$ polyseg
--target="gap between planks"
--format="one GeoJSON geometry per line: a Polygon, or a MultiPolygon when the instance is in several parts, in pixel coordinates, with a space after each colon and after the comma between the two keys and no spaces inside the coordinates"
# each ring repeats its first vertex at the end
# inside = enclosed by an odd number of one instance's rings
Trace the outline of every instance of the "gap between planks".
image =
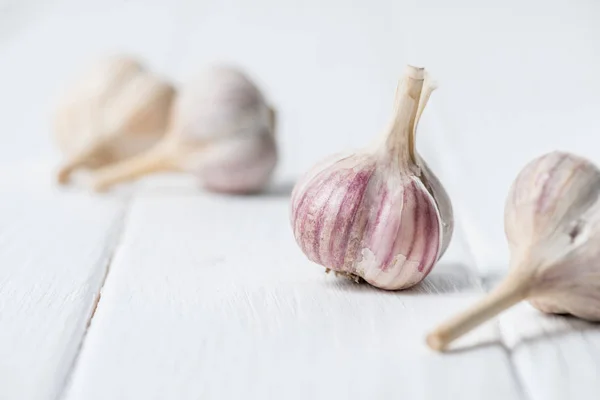
{"type": "MultiPolygon", "coordinates": [[[[521,400],[532,400],[533,398],[527,391],[525,384],[525,378],[521,373],[514,359],[513,351],[506,341],[506,337],[498,316],[490,322],[494,323],[497,330],[499,339],[497,344],[501,347],[507,358],[510,370],[521,400]]],[[[482,270],[478,264],[474,253],[472,249],[471,237],[466,231],[462,223],[455,219],[455,225],[462,231],[465,244],[465,250],[470,258],[470,261],[476,270],[478,278],[482,288],[487,295],[491,289],[497,285],[503,277],[498,272],[486,273],[482,273],[482,270]]]]}
{"type": "Polygon", "coordinates": [[[118,251],[121,245],[128,219],[134,199],[134,194],[129,194],[124,200],[124,204],[111,230],[115,234],[109,235],[110,239],[107,241],[106,246],[109,250],[105,265],[105,271],[94,302],[92,305],[91,311],[87,319],[85,330],[81,338],[75,355],[56,397],[56,400],[63,399],[66,394],[74,372],[77,367],[82,350],[93,320],[102,297],[102,291],[106,283],[115,255],[118,251]]]}
{"type": "MultiPolygon", "coordinates": [[[[75,356],[59,390],[55,400],[65,399],[66,394],[74,373],[79,364],[79,360],[93,320],[99,307],[102,296],[102,292],[104,288],[111,270],[112,263],[123,241],[124,233],[127,227],[130,213],[137,193],[135,189],[127,194],[124,201],[124,205],[116,222],[113,228],[117,231],[111,236],[111,240],[106,244],[109,249],[109,254],[106,261],[104,275],[86,324],[85,330],[80,340],[75,356]]],[[[182,47],[177,43],[183,32],[188,29],[187,13],[183,12],[185,7],[182,7],[181,11],[178,15],[178,23],[175,30],[172,35],[171,42],[165,63],[173,64],[171,60],[181,56],[182,47]]]]}
{"type": "MultiPolygon", "coordinates": [[[[455,235],[454,240],[459,236],[463,241],[463,249],[468,259],[469,264],[474,268],[474,272],[482,289],[487,293],[498,283],[501,278],[497,273],[485,273],[474,250],[474,232],[465,226],[467,209],[463,206],[464,202],[458,201],[460,205],[454,204],[454,208],[455,216],[454,221],[455,231],[460,231],[462,235],[455,235]]],[[[508,345],[505,339],[505,334],[498,319],[494,319],[491,323],[495,323],[499,339],[497,343],[502,349],[507,358],[510,371],[521,400],[531,400],[532,396],[528,393],[524,383],[525,379],[515,362],[512,349],[508,345]]],[[[451,188],[456,187],[458,177],[462,175],[460,170],[461,168],[456,164],[458,161],[456,157],[451,158],[442,152],[430,149],[433,153],[435,158],[439,164],[436,173],[444,179],[446,185],[451,188]]],[[[443,135],[438,135],[437,140],[444,140],[444,148],[448,148],[449,144],[443,135]]],[[[460,190],[456,190],[455,197],[463,198],[460,190]]],[[[439,111],[436,116],[439,118],[439,111]]]]}
{"type": "Polygon", "coordinates": [[[524,385],[525,378],[520,372],[516,364],[513,356],[513,352],[510,348],[505,341],[505,336],[500,324],[498,320],[496,322],[500,340],[499,343],[502,349],[505,353],[508,360],[511,373],[516,386],[520,396],[521,400],[532,400],[533,397],[528,393],[525,384],[524,385]]]}

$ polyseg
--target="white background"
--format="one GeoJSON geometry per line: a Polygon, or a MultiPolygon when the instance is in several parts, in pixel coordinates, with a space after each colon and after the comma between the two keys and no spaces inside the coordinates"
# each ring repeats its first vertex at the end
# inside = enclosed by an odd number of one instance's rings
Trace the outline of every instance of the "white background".
{"type": "Polygon", "coordinates": [[[507,258],[502,223],[504,196],[520,168],[536,155],[558,149],[574,151],[600,164],[600,1],[344,1],[340,0],[132,1],[12,1],[0,0],[0,225],[0,397],[25,399],[274,398],[397,398],[399,386],[408,398],[484,398],[536,400],[598,399],[600,336],[596,327],[577,321],[554,319],[524,307],[479,331],[476,343],[490,341],[493,345],[442,357],[427,352],[421,342],[426,331],[446,316],[469,304],[482,293],[481,277],[506,269],[507,258]],[[51,180],[59,156],[50,140],[49,121],[54,99],[72,75],[97,57],[118,52],[132,52],[182,87],[199,69],[213,63],[235,63],[249,72],[279,111],[280,182],[291,182],[315,162],[333,152],[364,145],[381,133],[389,118],[397,79],[408,62],[426,67],[439,83],[419,127],[418,146],[450,192],[458,217],[453,247],[425,284],[412,291],[391,295],[366,288],[357,290],[311,267],[296,247],[287,228],[287,198],[224,199],[186,189],[143,192],[135,197],[91,196],[77,190],[58,191],[51,180]]]}

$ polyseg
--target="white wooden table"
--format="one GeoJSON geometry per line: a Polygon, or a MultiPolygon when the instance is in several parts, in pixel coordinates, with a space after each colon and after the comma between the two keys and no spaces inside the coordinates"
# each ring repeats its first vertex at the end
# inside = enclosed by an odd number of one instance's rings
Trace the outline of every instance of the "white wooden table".
{"type": "Polygon", "coordinates": [[[502,237],[502,201],[510,181],[528,158],[554,147],[574,150],[599,162],[597,111],[600,93],[597,20],[600,10],[596,4],[542,3],[524,6],[514,2],[493,12],[458,2],[454,9],[370,1],[352,7],[315,1],[285,5],[265,0],[253,4],[240,2],[91,2],[5,3],[0,18],[0,136],[0,400],[57,399],[462,399],[583,400],[600,398],[600,327],[579,320],[543,315],[524,303],[461,339],[447,355],[431,352],[424,344],[425,333],[443,319],[480,298],[503,275],[507,256],[502,237]],[[180,83],[199,65],[222,59],[237,60],[255,74],[282,114],[280,137],[282,161],[272,187],[261,197],[225,197],[201,192],[187,177],[161,176],[99,196],[75,188],[57,189],[50,179],[58,158],[50,143],[46,119],[53,94],[85,58],[114,49],[139,52],[151,64],[180,83]],[[451,247],[430,276],[418,287],[397,293],[384,292],[329,275],[307,261],[295,245],[288,223],[288,195],[296,176],[327,153],[366,143],[385,124],[398,71],[414,58],[438,71],[442,88],[434,97],[420,127],[419,148],[454,197],[458,223],[451,247]],[[576,70],[569,78],[546,85],[550,78],[576,70]]]}

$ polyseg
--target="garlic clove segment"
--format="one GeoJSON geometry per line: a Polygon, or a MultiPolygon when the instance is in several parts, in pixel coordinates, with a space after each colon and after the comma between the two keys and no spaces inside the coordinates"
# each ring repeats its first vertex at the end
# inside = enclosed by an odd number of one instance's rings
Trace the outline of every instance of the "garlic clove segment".
{"type": "Polygon", "coordinates": [[[427,337],[428,346],[442,351],[450,342],[518,302],[528,299],[533,306],[544,312],[574,315],[583,319],[595,321],[600,320],[600,170],[592,163],[578,156],[563,152],[553,152],[537,158],[529,163],[520,173],[512,184],[505,206],[505,230],[511,254],[509,273],[503,282],[478,304],[443,324],[427,337]]]}
{"type": "Polygon", "coordinates": [[[425,77],[424,69],[409,66],[397,89],[393,119],[385,134],[370,147],[360,152],[334,156],[313,167],[296,185],[292,193],[290,219],[295,239],[302,250],[310,260],[336,272],[355,279],[360,278],[379,288],[393,290],[407,288],[416,284],[428,275],[449,244],[453,227],[452,209],[448,196],[438,180],[415,150],[415,131],[418,120],[434,88],[425,77]]]}
{"type": "Polygon", "coordinates": [[[53,133],[56,143],[66,159],[59,169],[57,179],[62,185],[68,181],[72,172],[79,168],[95,168],[133,156],[151,147],[164,135],[167,126],[171,104],[176,91],[170,84],[144,69],[136,59],[126,56],[115,56],[101,60],[76,80],[68,91],[60,97],[54,115],[53,133]]]}
{"type": "Polygon", "coordinates": [[[228,67],[214,67],[204,72],[182,91],[174,106],[168,135],[152,149],[138,157],[105,168],[95,173],[93,186],[97,190],[104,190],[115,184],[156,172],[177,171],[193,174],[207,190],[228,193],[252,193],[260,190],[267,184],[277,163],[277,149],[275,137],[276,111],[268,105],[263,95],[254,83],[241,71],[228,67]]]}

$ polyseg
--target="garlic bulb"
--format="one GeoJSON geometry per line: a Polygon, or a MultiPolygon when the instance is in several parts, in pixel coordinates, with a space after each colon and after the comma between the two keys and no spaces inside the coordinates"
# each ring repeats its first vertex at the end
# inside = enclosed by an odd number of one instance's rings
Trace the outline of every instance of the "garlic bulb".
{"type": "Polygon", "coordinates": [[[415,132],[418,121],[430,95],[434,88],[425,77],[424,69],[409,66],[397,89],[394,116],[390,126],[379,142],[370,148],[349,155],[335,156],[316,166],[299,181],[293,190],[291,204],[291,223],[297,243],[310,260],[336,272],[356,279],[360,278],[377,287],[392,290],[410,287],[424,279],[447,248],[452,234],[453,224],[452,208],[448,196],[439,181],[415,151],[415,132]]]}
{"type": "Polygon", "coordinates": [[[267,104],[261,92],[243,73],[233,68],[215,67],[202,74],[195,83],[185,88],[175,103],[168,135],[152,149],[142,155],[108,167],[95,174],[94,187],[98,190],[103,190],[114,184],[154,172],[169,171],[184,171],[197,176],[204,187],[213,191],[231,193],[245,193],[258,191],[266,185],[277,162],[277,152],[275,140],[275,112],[267,104]]]}
{"type": "Polygon", "coordinates": [[[442,325],[427,337],[427,342],[433,349],[442,350],[453,340],[520,301],[528,299],[532,305],[544,312],[574,315],[581,318],[594,321],[600,320],[600,170],[587,160],[571,154],[560,152],[553,152],[533,160],[522,170],[512,185],[505,206],[505,230],[511,253],[510,270],[503,282],[485,298],[473,307],[442,325]]]}
{"type": "Polygon", "coordinates": [[[75,81],[72,87],[60,97],[54,117],[54,138],[66,160],[60,168],[58,174],[58,183],[66,183],[74,169],[85,167],[93,169],[138,154],[155,144],[164,133],[167,126],[171,103],[175,93],[174,88],[168,83],[143,69],[142,65],[134,59],[126,56],[104,58],[75,81]]]}

